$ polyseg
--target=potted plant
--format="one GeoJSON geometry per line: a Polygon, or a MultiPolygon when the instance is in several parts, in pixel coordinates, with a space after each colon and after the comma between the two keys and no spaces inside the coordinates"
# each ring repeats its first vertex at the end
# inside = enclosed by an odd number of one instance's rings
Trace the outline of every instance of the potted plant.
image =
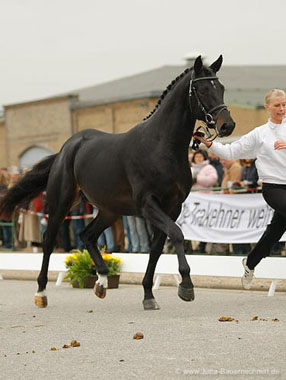
{"type": "MultiPolygon", "coordinates": [[[[67,274],[64,279],[69,279],[73,287],[77,287],[82,288],[87,287],[92,288],[97,280],[96,269],[95,264],[86,249],[82,250],[84,251],[79,250],[75,251],[72,255],[67,256],[65,263],[67,270],[67,274]]],[[[105,253],[103,248],[101,254],[107,266],[108,270],[108,288],[117,288],[119,284],[119,275],[121,262],[120,258],[110,254],[105,253]]]]}

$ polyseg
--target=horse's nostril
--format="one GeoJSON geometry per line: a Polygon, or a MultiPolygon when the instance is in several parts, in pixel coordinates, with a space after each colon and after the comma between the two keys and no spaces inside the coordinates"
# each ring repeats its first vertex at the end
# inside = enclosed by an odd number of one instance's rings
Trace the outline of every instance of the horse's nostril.
{"type": "Polygon", "coordinates": [[[225,123],[221,126],[220,131],[221,132],[223,133],[227,131],[227,124],[225,123]]]}

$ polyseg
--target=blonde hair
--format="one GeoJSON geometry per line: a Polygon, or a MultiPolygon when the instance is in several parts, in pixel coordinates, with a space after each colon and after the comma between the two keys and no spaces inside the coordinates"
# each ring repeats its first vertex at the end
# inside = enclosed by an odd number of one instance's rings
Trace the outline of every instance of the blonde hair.
{"type": "Polygon", "coordinates": [[[269,104],[270,102],[271,97],[274,96],[280,96],[286,98],[286,95],[284,91],[279,89],[273,89],[269,91],[268,91],[265,96],[265,104],[269,104]]]}

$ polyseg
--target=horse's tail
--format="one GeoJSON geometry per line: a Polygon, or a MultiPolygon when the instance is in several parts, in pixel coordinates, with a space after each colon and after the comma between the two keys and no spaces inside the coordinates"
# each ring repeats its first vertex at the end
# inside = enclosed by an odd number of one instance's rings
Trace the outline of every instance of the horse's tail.
{"type": "Polygon", "coordinates": [[[10,219],[12,214],[14,210],[17,205],[26,205],[32,200],[39,194],[46,189],[47,184],[50,171],[57,154],[49,156],[38,163],[29,171],[14,185],[10,188],[5,196],[1,199],[0,204],[0,214],[3,219],[10,219]]]}

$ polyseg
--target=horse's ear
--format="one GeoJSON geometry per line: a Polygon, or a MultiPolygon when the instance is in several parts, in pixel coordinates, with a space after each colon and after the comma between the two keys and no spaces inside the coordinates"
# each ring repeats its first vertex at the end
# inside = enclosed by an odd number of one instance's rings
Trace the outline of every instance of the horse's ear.
{"type": "Polygon", "coordinates": [[[201,69],[203,64],[202,61],[201,55],[197,57],[194,64],[194,69],[195,75],[198,75],[201,69]]]}
{"type": "Polygon", "coordinates": [[[209,66],[209,68],[213,70],[215,73],[218,72],[222,64],[223,60],[223,58],[221,54],[218,59],[209,66]]]}

